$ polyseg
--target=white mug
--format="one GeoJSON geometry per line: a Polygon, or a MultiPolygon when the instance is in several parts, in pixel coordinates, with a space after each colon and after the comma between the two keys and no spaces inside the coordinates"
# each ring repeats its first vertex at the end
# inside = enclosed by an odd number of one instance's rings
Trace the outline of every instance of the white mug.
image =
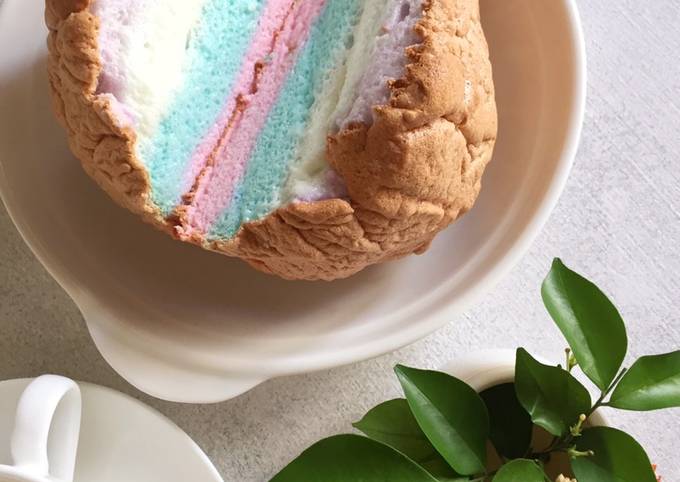
{"type": "Polygon", "coordinates": [[[44,375],[34,380],[21,395],[17,408],[14,428],[11,438],[11,449],[13,465],[0,465],[0,482],[73,482],[76,455],[80,428],[81,410],[81,397],[78,385],[70,379],[53,375],[44,375]]]}

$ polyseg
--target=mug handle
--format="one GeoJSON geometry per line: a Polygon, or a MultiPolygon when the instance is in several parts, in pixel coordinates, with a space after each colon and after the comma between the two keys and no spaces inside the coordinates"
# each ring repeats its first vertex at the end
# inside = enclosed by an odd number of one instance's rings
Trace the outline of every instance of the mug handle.
{"type": "Polygon", "coordinates": [[[27,471],[35,476],[52,478],[62,482],[72,482],[80,429],[81,409],[82,404],[80,390],[74,381],[64,377],[53,375],[45,375],[35,379],[24,391],[18,403],[14,429],[11,441],[11,452],[16,467],[27,471]]]}

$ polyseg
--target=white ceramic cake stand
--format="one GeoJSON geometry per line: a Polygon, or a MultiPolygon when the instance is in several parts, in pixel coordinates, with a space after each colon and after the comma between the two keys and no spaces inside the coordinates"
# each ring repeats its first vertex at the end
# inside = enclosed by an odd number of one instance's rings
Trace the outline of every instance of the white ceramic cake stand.
{"type": "Polygon", "coordinates": [[[287,282],[255,272],[244,264],[173,241],[112,203],[86,176],[67,148],[65,136],[51,115],[47,91],[45,32],[42,22],[42,0],[6,0],[0,14],[0,116],[0,191],[10,214],[31,249],[79,306],[96,344],[110,364],[136,387],[160,398],[188,402],[212,402],[231,398],[270,378],[341,365],[385,353],[423,337],[448,322],[488,290],[518,261],[540,230],[564,187],[577,146],[584,109],[585,89],[585,54],[575,2],[567,0],[483,0],[483,15],[494,64],[500,114],[500,135],[495,157],[484,182],[483,193],[476,207],[460,222],[437,238],[428,254],[370,269],[348,280],[330,283],[287,282]]]}

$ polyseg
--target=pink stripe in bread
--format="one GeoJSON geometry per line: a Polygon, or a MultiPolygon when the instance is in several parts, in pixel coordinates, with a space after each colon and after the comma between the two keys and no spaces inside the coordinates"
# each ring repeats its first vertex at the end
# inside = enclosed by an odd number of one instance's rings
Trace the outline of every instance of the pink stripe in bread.
{"type": "Polygon", "coordinates": [[[184,229],[180,236],[190,237],[196,230],[201,233],[206,233],[222,211],[229,206],[235,187],[242,177],[258,137],[289,73],[295,64],[298,51],[307,38],[314,22],[321,12],[324,0],[296,0],[287,4],[292,5],[279,28],[269,40],[270,52],[264,55],[248,57],[266,61],[252,65],[255,73],[250,84],[241,84],[234,102],[234,111],[227,123],[227,131],[222,140],[218,151],[212,162],[200,176],[197,187],[190,198],[192,202],[186,212],[186,221],[184,229]]]}
{"type": "Polygon", "coordinates": [[[185,175],[185,185],[192,186],[204,168],[207,160],[220,142],[228,125],[234,114],[238,97],[251,93],[256,74],[256,65],[271,52],[275,37],[293,6],[296,0],[269,0],[259,21],[256,34],[253,38],[250,48],[243,60],[243,65],[220,115],[193,154],[187,171],[185,175]]]}

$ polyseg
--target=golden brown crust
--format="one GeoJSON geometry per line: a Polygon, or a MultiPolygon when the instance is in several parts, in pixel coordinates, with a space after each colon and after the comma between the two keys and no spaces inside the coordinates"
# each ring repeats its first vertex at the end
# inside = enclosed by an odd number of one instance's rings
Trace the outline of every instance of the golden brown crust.
{"type": "Polygon", "coordinates": [[[134,152],[136,135],[131,129],[118,126],[108,97],[95,95],[101,68],[97,44],[99,20],[87,10],[91,0],[46,0],[46,22],[50,30],[48,38],[48,69],[54,110],[63,127],[67,130],[71,149],[80,160],[86,172],[118,203],[150,220],[164,224],[149,201],[148,194],[150,189],[148,174],[134,152]]]}
{"type": "MultiPolygon", "coordinates": [[[[425,251],[436,234],[471,208],[480,192],[482,174],[492,155],[498,127],[489,52],[480,22],[478,0],[428,0],[417,30],[423,43],[408,49],[409,63],[405,77],[392,83],[390,105],[376,107],[374,125],[352,125],[328,139],[328,161],[346,182],[351,201],[339,199],[309,203],[291,203],[259,221],[245,224],[234,239],[202,244],[207,248],[246,260],[257,269],[289,279],[336,279],[350,276],[370,265],[425,251]]],[[[97,19],[88,12],[89,0],[47,0],[46,18],[50,31],[50,76],[56,112],[68,132],[72,149],[88,172],[115,200],[165,230],[173,230],[170,222],[163,220],[149,200],[149,177],[134,153],[135,133],[117,126],[108,99],[96,95],[97,80],[101,67],[97,51],[97,19]]]]}

